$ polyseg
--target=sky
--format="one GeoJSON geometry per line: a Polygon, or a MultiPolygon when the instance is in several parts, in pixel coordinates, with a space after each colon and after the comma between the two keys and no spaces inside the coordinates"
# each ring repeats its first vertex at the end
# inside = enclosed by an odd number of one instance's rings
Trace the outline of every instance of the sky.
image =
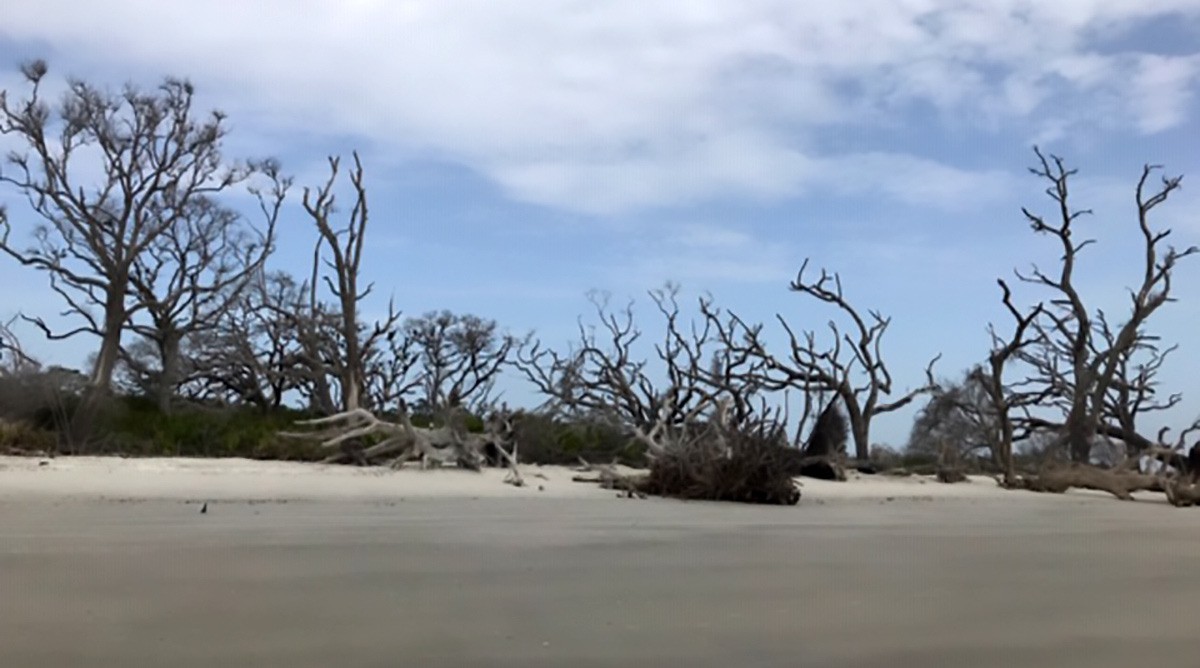
{"type": "MultiPolygon", "coordinates": [[[[1200,0],[865,0],[824,4],[777,0],[610,0],[601,4],[576,0],[210,0],[206,2],[7,0],[0,15],[0,88],[23,93],[16,65],[33,57],[47,59],[53,86],[71,75],[116,88],[127,82],[151,87],[167,75],[187,77],[197,86],[196,107],[226,111],[232,129],[225,150],[232,157],[276,156],[302,187],[324,182],[328,156],[361,152],[372,211],[363,273],[378,286],[368,312],[381,312],[389,295],[407,315],[443,308],[493,318],[516,334],[534,330],[549,346],[564,347],[589,309],[587,290],[607,290],[618,305],[632,298],[649,337],[660,329],[645,291],[676,280],[687,307],[703,291],[750,321],[772,321],[778,313],[799,329],[824,330],[834,311],[786,288],[804,259],[841,273],[848,300],[893,317],[883,348],[898,394],[922,383],[925,363],[940,352],[939,375],[952,379],[988,353],[987,323],[1009,326],[995,280],[1036,263],[1050,269],[1057,260],[1053,239],[1032,234],[1020,208],[1052,214],[1043,183],[1029,173],[1035,144],[1076,166],[1073,202],[1096,213],[1077,225],[1098,242],[1084,251],[1077,280],[1089,305],[1122,314],[1140,269],[1134,186],[1144,163],[1163,164],[1168,175],[1200,172],[1200,0]]],[[[1200,261],[1180,266],[1175,283],[1178,298],[1155,317],[1153,330],[1182,345],[1161,377],[1165,390],[1185,393],[1183,405],[1160,419],[1182,427],[1200,413],[1200,346],[1190,334],[1200,312],[1200,261]]],[[[52,315],[56,307],[43,278],[2,259],[0,317],[21,312],[52,315]]],[[[1185,175],[1184,186],[1152,219],[1181,247],[1200,242],[1199,195],[1185,175]]],[[[272,267],[304,273],[315,231],[293,200],[272,267]]],[[[23,329],[27,347],[44,356],[78,365],[96,342],[46,343],[23,329]]],[[[873,440],[902,446],[911,423],[912,409],[877,419],[873,440]]],[[[34,222],[9,192],[1,192],[18,235],[34,222]]],[[[1031,286],[1017,285],[1016,301],[1029,306],[1049,295],[1031,286]]],[[[534,399],[514,378],[503,386],[514,404],[534,399]]],[[[781,355],[786,341],[777,327],[767,333],[781,355]]]]}

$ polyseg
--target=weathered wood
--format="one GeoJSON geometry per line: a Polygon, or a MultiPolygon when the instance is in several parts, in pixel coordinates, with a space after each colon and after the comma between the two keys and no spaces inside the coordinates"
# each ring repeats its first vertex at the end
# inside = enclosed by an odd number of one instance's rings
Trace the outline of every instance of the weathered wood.
{"type": "Polygon", "coordinates": [[[428,428],[415,427],[406,412],[400,412],[400,421],[396,423],[380,420],[369,411],[360,408],[325,417],[297,422],[301,426],[322,428],[315,432],[300,433],[286,432],[280,436],[319,440],[322,446],[329,448],[342,447],[355,440],[372,436],[383,435],[385,440],[354,453],[346,449],[325,459],[329,463],[342,463],[357,459],[360,463],[381,464],[397,469],[413,459],[420,460],[422,469],[432,465],[454,464],[477,471],[489,460],[489,453],[510,470],[505,482],[517,486],[525,486],[516,456],[504,447],[504,436],[498,433],[470,434],[450,427],[428,428]]]}

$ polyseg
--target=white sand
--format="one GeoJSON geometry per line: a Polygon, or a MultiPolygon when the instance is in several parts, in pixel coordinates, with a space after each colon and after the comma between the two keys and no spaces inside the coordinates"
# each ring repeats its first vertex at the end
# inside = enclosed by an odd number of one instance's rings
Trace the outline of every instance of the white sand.
{"type": "MultiPolygon", "coordinates": [[[[399,471],[385,469],[239,459],[64,457],[51,459],[0,457],[0,499],[70,498],[218,500],[328,500],[345,499],[378,500],[439,497],[476,498],[481,497],[612,498],[615,493],[593,484],[572,482],[576,472],[566,467],[522,467],[527,486],[521,489],[504,483],[507,471],[496,469],[476,473],[457,469],[423,470],[409,468],[399,471]]],[[[846,483],[802,479],[803,502],[962,499],[1011,499],[1018,497],[1046,496],[1001,490],[991,478],[977,477],[966,483],[946,485],[924,477],[902,478],[852,475],[846,483]]],[[[1073,491],[1072,496],[1103,498],[1103,494],[1073,491]]]]}

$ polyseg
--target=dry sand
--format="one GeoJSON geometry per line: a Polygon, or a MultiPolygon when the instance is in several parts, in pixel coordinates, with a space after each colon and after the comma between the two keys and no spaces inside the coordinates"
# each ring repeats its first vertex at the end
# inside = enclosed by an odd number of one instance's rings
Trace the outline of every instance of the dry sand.
{"type": "Polygon", "coordinates": [[[0,459],[0,666],[333,666],[789,666],[1118,666],[1196,666],[1197,602],[1200,598],[1200,510],[1177,510],[1155,500],[1124,504],[1098,494],[1040,495],[1002,491],[988,478],[950,487],[926,480],[865,477],[842,484],[805,480],[802,504],[787,508],[616,499],[613,492],[570,481],[569,469],[529,467],[530,489],[503,485],[504,472],[390,471],[232,460],[0,459]]]}

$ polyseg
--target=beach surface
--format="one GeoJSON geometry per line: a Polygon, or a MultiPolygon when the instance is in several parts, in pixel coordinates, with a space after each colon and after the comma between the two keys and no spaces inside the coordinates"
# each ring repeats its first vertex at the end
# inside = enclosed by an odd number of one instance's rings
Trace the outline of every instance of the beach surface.
{"type": "Polygon", "coordinates": [[[622,498],[595,485],[574,483],[570,469],[526,467],[526,489],[504,484],[505,471],[388,470],[235,460],[0,457],[0,666],[206,667],[215,665],[312,667],[345,666],[830,666],[892,668],[940,665],[1175,668],[1196,663],[1200,588],[1200,509],[1173,509],[1151,494],[1128,504],[1094,492],[1047,495],[1003,491],[985,477],[963,484],[867,476],[840,483],[805,480],[800,505],[786,508],[622,498]]]}

